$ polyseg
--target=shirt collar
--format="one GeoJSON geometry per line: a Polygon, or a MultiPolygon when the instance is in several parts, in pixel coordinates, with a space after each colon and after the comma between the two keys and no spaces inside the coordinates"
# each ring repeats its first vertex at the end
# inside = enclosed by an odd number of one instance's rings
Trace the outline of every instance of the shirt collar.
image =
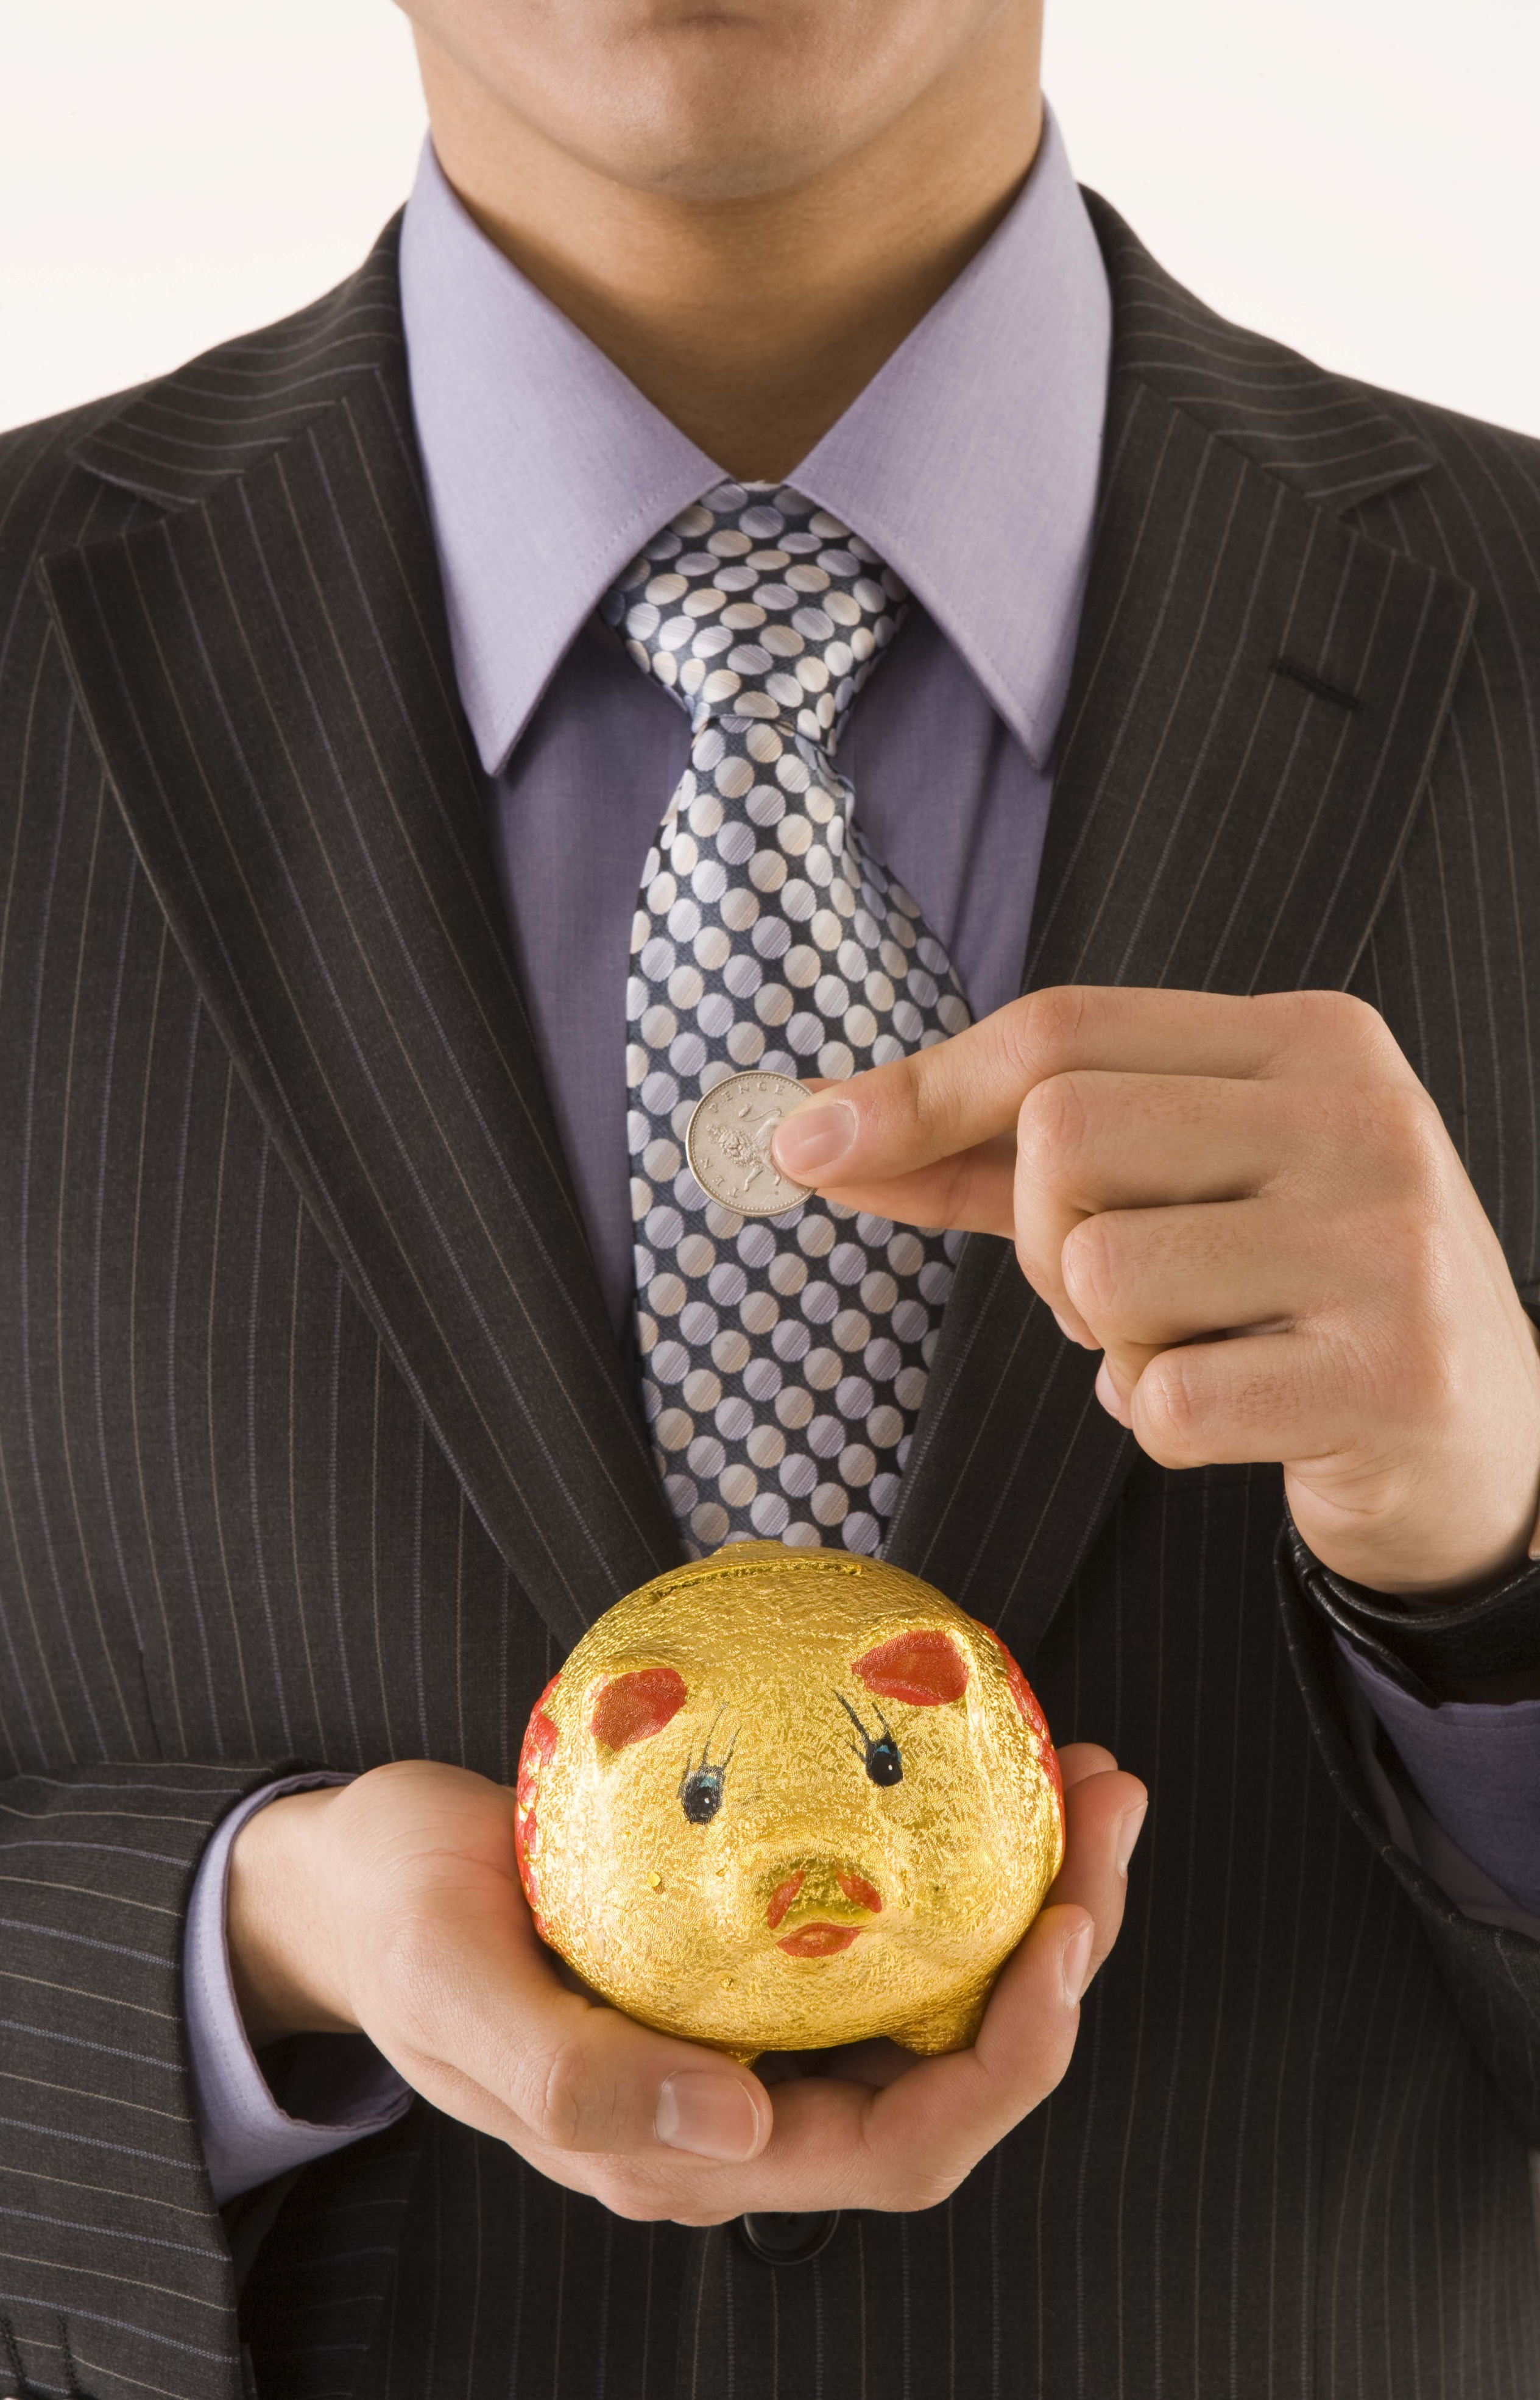
{"type": "Polygon", "coordinates": [[[788,481],[858,530],[907,582],[953,643],[1036,765],[1046,768],[1067,694],[1094,525],[1111,344],[1111,300],[1101,254],[1052,114],[1025,188],[994,234],[788,481]]]}
{"type": "MultiPolygon", "coordinates": [[[[785,478],[864,535],[912,586],[1037,765],[1046,766],[1066,696],[1091,544],[1111,346],[1111,300],[1098,248],[1051,115],[1028,184],[992,237],[805,461],[785,478]]],[[[569,644],[606,588],[649,535],[723,475],[482,233],[452,192],[429,143],[404,218],[400,273],[413,402],[444,583],[457,681],[480,757],[489,774],[499,770],[569,644]]]]}
{"type": "Polygon", "coordinates": [[[443,579],[457,685],[486,771],[498,771],[570,642],[602,594],[646,540],[721,473],[479,230],[449,186],[429,143],[404,215],[401,253],[402,299],[413,404],[443,579]]]}

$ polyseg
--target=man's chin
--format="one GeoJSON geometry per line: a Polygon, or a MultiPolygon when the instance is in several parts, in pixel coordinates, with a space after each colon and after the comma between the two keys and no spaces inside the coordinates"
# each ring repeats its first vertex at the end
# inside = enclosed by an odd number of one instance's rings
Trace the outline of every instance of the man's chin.
{"type": "Polygon", "coordinates": [[[610,179],[636,190],[703,205],[764,198],[811,183],[881,129],[865,122],[851,79],[830,79],[811,72],[808,59],[781,36],[723,25],[718,40],[715,26],[678,28],[636,46],[649,52],[646,69],[616,79],[625,96],[608,110],[567,130],[566,146],[610,179]]]}
{"type": "Polygon", "coordinates": [[[746,5],[693,7],[681,0],[629,0],[576,12],[562,41],[552,38],[542,17],[525,28],[525,0],[500,9],[485,0],[405,0],[416,31],[430,102],[458,88],[457,105],[508,112],[553,146],[615,184],[693,204],[757,200],[811,184],[883,134],[935,80],[959,35],[951,0],[746,0],[746,5]]]}

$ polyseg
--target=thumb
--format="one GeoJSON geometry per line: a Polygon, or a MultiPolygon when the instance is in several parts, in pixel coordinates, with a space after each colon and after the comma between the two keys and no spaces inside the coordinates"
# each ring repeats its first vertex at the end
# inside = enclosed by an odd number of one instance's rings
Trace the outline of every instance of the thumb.
{"type": "Polygon", "coordinates": [[[715,2161],[744,2162],[761,2151],[773,2127],[770,2095],[748,2068],[721,2053],[655,2032],[562,1982],[553,1955],[538,1938],[518,1885],[471,1861],[443,1861],[433,1890],[419,1902],[408,1943],[395,1945],[393,2022],[367,2028],[409,2080],[453,2113],[504,2138],[564,2152],[611,2154],[683,2153],[715,2161]]]}

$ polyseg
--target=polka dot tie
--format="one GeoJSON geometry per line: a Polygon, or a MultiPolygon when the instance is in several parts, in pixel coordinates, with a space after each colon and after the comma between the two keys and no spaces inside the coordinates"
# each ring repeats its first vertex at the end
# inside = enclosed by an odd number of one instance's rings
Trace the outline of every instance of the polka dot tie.
{"type": "Polygon", "coordinates": [[[778,1220],[746,1220],[704,1194],[686,1161],[683,1139],[697,1100],[728,1075],[749,1069],[839,1078],[940,1041],[970,1021],[949,959],[909,895],[865,849],[833,755],[849,706],[903,622],[906,588],[861,539],[794,489],[723,483],[677,516],[631,564],[600,605],[635,661],[691,714],[691,757],[646,863],[632,942],[627,1060],[638,1337],[645,1401],[661,1473],[688,1549],[697,1555],[738,1538],[877,1551],[894,1506],[961,1237],[898,1227],[814,1197],[778,1220]]]}

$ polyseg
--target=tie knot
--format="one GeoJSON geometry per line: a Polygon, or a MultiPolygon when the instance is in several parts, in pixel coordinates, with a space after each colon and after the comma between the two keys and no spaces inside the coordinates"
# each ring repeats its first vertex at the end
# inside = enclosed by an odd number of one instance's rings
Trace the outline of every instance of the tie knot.
{"type": "Polygon", "coordinates": [[[699,729],[719,717],[769,718],[828,753],[836,747],[848,708],[902,622],[908,597],[906,585],[859,536],[791,486],[750,485],[724,481],[681,512],[637,554],[600,602],[603,619],[622,634],[633,661],[673,693],[699,729]]]}

